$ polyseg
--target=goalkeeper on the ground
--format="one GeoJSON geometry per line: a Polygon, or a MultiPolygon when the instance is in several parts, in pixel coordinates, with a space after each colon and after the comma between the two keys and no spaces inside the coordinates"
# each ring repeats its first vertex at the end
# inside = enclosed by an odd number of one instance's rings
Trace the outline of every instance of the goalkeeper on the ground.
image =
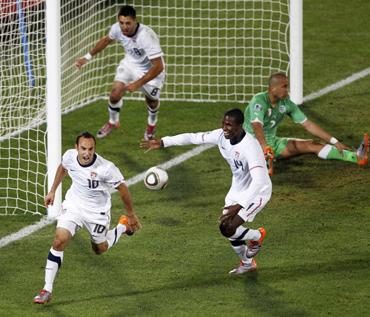
{"type": "Polygon", "coordinates": [[[307,118],[297,105],[290,100],[288,78],[284,73],[273,73],[269,79],[269,86],[268,91],[259,93],[254,96],[245,110],[245,117],[244,128],[249,132],[255,135],[261,146],[265,154],[266,158],[273,157],[276,159],[284,159],[303,154],[312,153],[323,159],[333,159],[351,162],[362,166],[368,164],[368,136],[366,132],[362,141],[357,151],[352,151],[346,146],[319,126],[307,118]],[[287,114],[295,123],[299,123],[311,134],[323,140],[326,144],[318,143],[313,140],[292,138],[276,137],[277,127],[287,114]]]}

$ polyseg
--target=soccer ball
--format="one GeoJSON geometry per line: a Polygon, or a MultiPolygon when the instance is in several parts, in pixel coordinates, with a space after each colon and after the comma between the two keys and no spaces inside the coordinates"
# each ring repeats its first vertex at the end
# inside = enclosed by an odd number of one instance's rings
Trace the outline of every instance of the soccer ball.
{"type": "Polygon", "coordinates": [[[144,177],[144,183],[147,188],[151,190],[160,190],[166,187],[166,186],[168,182],[168,175],[166,171],[158,167],[154,166],[147,170],[144,177]]]}

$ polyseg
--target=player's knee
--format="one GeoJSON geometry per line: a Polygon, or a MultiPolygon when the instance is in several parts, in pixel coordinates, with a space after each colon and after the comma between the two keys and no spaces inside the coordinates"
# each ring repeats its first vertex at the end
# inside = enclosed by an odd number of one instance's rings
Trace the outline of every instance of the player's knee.
{"type": "Polygon", "coordinates": [[[234,235],[235,231],[235,228],[233,226],[232,227],[228,221],[225,221],[220,224],[219,228],[222,235],[228,238],[234,235]]]}
{"type": "Polygon", "coordinates": [[[56,237],[53,242],[53,249],[57,251],[63,251],[65,247],[65,241],[64,241],[61,239],[57,237],[56,237]]]}
{"type": "Polygon", "coordinates": [[[92,244],[92,248],[94,252],[96,255],[100,255],[107,251],[108,247],[105,245],[100,245],[92,244]]]}
{"type": "Polygon", "coordinates": [[[122,94],[117,90],[112,90],[112,92],[111,92],[109,97],[109,101],[111,104],[115,104],[119,102],[121,100],[122,96],[122,94]]]}
{"type": "Polygon", "coordinates": [[[156,109],[159,108],[159,100],[153,100],[147,97],[146,98],[146,102],[148,106],[149,107],[154,110],[158,110],[156,109]]]}

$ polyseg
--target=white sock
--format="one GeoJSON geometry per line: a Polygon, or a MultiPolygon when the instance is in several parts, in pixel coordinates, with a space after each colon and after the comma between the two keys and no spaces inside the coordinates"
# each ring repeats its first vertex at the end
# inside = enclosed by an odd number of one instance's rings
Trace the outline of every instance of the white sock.
{"type": "Polygon", "coordinates": [[[149,125],[154,126],[155,126],[158,120],[159,106],[159,102],[158,105],[155,109],[150,108],[147,104],[148,116],[148,121],[147,121],[149,125]]]}
{"type": "Polygon", "coordinates": [[[236,245],[231,244],[232,247],[235,252],[243,263],[248,264],[250,264],[252,260],[252,258],[247,258],[246,254],[247,248],[248,247],[244,244],[236,246],[236,245]]]}
{"type": "Polygon", "coordinates": [[[332,148],[332,146],[328,144],[326,144],[320,151],[317,155],[318,157],[322,159],[326,159],[328,155],[332,148]]]}
{"type": "Polygon", "coordinates": [[[118,241],[123,233],[126,232],[127,228],[124,224],[118,224],[116,227],[111,230],[108,231],[107,235],[108,249],[109,249],[118,242],[118,241]]]}
{"type": "Polygon", "coordinates": [[[109,113],[109,121],[111,124],[115,124],[119,122],[120,112],[121,107],[122,109],[123,103],[122,98],[120,101],[115,104],[109,103],[108,109],[109,113]]]}
{"type": "Polygon", "coordinates": [[[261,232],[260,234],[259,230],[251,229],[246,228],[242,226],[239,226],[236,230],[235,234],[234,235],[230,237],[230,239],[235,240],[245,241],[246,240],[252,240],[256,241],[257,240],[261,237],[261,232]]]}
{"type": "Polygon", "coordinates": [[[45,269],[45,284],[43,289],[44,289],[51,293],[53,288],[53,284],[57,273],[62,263],[63,259],[63,251],[57,251],[52,248],[51,248],[49,252],[45,269]]]}

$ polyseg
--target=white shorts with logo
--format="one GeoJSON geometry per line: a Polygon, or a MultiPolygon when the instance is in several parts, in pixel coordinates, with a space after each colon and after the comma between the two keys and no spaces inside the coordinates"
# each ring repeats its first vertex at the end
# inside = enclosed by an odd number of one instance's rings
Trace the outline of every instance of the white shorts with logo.
{"type": "Polygon", "coordinates": [[[105,211],[98,214],[93,214],[87,210],[82,209],[76,206],[72,203],[66,200],[62,204],[62,209],[61,213],[57,216],[57,228],[63,228],[67,230],[74,236],[77,231],[83,227],[87,228],[89,232],[91,241],[95,244],[100,244],[107,240],[106,236],[109,229],[110,221],[110,210],[105,211]]]}
{"type": "MultiPolygon", "coordinates": [[[[113,81],[119,81],[126,84],[130,83],[137,80],[142,77],[148,72],[150,68],[142,66],[133,62],[126,58],[125,58],[120,61],[120,63],[117,68],[115,77],[113,81]]],[[[160,95],[160,91],[164,83],[165,77],[165,71],[162,71],[159,75],[141,87],[140,90],[150,99],[155,100],[159,100],[160,95]]]]}
{"type": "MultiPolygon", "coordinates": [[[[245,208],[241,208],[238,214],[245,222],[252,222],[257,214],[262,210],[269,200],[270,199],[270,195],[259,195],[249,201],[248,202],[244,207],[245,208]]],[[[235,198],[228,194],[225,199],[225,207],[232,205],[238,204],[240,200],[236,199],[235,198]]],[[[227,209],[223,209],[223,214],[227,214],[227,209]]]]}

